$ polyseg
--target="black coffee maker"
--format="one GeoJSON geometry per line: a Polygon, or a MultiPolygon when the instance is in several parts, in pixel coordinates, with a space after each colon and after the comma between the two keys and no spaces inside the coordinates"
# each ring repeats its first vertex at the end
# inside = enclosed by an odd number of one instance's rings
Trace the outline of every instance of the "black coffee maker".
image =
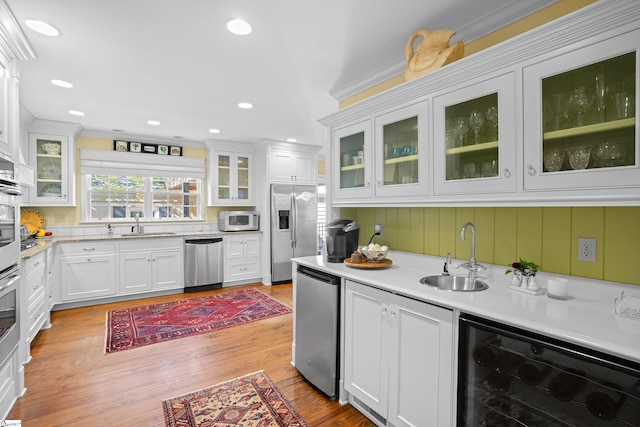
{"type": "Polygon", "coordinates": [[[352,253],[358,249],[359,231],[359,225],[354,221],[347,219],[339,219],[329,223],[326,227],[325,258],[327,262],[336,263],[342,263],[346,258],[350,257],[352,253]]]}

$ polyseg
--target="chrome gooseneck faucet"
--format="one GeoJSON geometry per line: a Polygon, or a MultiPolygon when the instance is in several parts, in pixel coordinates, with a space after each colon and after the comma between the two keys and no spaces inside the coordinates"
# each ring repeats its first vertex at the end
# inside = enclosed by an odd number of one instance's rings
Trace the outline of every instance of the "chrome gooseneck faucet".
{"type": "Polygon", "coordinates": [[[471,228],[471,235],[472,239],[471,248],[471,258],[469,262],[462,264],[462,267],[469,270],[469,278],[473,279],[477,278],[477,272],[487,269],[482,265],[477,263],[475,257],[475,228],[472,222],[466,222],[463,226],[461,232],[461,240],[465,241],[466,230],[468,226],[471,228]]]}

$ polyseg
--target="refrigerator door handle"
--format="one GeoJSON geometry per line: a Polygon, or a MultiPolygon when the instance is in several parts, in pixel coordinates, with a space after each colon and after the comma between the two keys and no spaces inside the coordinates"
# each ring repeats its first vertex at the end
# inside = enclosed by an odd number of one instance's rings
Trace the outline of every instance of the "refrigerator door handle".
{"type": "Polygon", "coordinates": [[[297,210],[295,196],[295,192],[292,192],[290,198],[291,196],[291,203],[292,215],[293,219],[291,229],[291,242],[292,248],[296,248],[297,228],[297,220],[298,222],[297,214],[297,210]]]}

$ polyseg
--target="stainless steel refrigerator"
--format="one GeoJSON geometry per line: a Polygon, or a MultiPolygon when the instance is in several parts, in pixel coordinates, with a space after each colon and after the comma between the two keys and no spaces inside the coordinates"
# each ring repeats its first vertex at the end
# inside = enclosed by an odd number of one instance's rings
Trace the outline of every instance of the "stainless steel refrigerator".
{"type": "Polygon", "coordinates": [[[318,240],[317,235],[317,204],[316,187],[312,185],[271,184],[271,275],[272,283],[284,283],[292,280],[292,267],[291,258],[317,255],[318,240]]]}

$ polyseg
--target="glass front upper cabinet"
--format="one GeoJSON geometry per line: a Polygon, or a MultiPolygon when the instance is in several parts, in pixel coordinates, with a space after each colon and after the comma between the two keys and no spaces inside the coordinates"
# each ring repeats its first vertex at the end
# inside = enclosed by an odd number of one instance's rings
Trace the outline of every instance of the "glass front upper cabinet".
{"type": "Polygon", "coordinates": [[[251,189],[251,172],[250,168],[252,162],[250,154],[219,152],[215,152],[214,157],[214,162],[210,170],[210,173],[214,179],[209,184],[214,190],[210,195],[209,205],[235,205],[242,206],[250,204],[253,196],[251,189]]]}
{"type": "Polygon", "coordinates": [[[638,131],[635,105],[637,96],[637,42],[640,32],[636,31],[631,35],[626,35],[577,50],[524,69],[525,99],[530,95],[534,102],[525,105],[525,188],[589,188],[627,185],[630,179],[638,179],[638,131]]]}
{"type": "Polygon", "coordinates": [[[334,167],[334,180],[337,184],[334,191],[334,199],[348,199],[372,196],[371,173],[371,156],[370,121],[367,120],[336,130],[333,137],[335,146],[333,162],[340,167],[334,167]]]}
{"type": "Polygon", "coordinates": [[[513,76],[508,74],[436,97],[434,101],[435,112],[434,153],[436,161],[434,165],[435,180],[434,185],[436,194],[484,193],[515,190],[514,168],[515,164],[515,138],[513,76]]]}
{"type": "Polygon", "coordinates": [[[31,204],[55,205],[64,205],[69,203],[69,197],[70,191],[68,159],[70,155],[69,149],[68,138],[61,136],[30,133],[30,140],[31,148],[33,155],[33,163],[35,166],[35,185],[30,191],[30,200],[31,204]]]}

